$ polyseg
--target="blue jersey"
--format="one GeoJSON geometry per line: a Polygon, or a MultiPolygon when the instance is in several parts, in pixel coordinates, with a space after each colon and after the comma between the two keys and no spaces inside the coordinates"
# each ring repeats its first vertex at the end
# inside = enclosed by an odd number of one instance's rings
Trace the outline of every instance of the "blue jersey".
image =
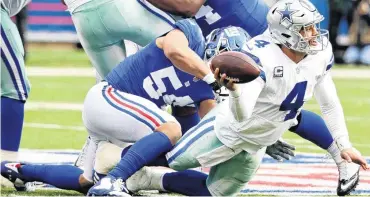
{"type": "MultiPolygon", "coordinates": [[[[214,95],[211,87],[203,81],[197,79],[193,76],[182,71],[175,67],[165,55],[162,49],[158,48],[154,40],[137,53],[127,58],[112,70],[106,77],[106,81],[116,89],[145,98],[153,102],[159,107],[169,104],[175,106],[190,106],[206,99],[213,99],[214,95]]],[[[189,47],[201,57],[204,55],[205,45],[204,38],[198,25],[192,19],[187,19],[176,22],[175,27],[182,31],[188,39],[189,47]]]]}
{"type": "Polygon", "coordinates": [[[205,4],[201,7],[197,14],[195,15],[196,21],[202,30],[205,37],[214,29],[232,25],[233,26],[238,26],[242,28],[246,31],[253,37],[257,35],[262,34],[267,28],[267,19],[266,19],[269,8],[263,0],[207,0],[205,4]]]}

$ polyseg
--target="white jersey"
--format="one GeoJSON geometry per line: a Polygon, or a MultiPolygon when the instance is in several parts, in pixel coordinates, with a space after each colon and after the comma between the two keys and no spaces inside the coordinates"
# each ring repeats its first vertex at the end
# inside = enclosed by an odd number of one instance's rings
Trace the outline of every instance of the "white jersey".
{"type": "Polygon", "coordinates": [[[247,53],[252,54],[256,62],[260,61],[261,68],[264,72],[260,77],[249,83],[239,85],[241,93],[239,102],[246,102],[243,104],[235,104],[236,98],[230,97],[228,101],[235,103],[222,102],[223,110],[220,110],[216,118],[216,132],[218,137],[225,145],[235,149],[242,149],[253,154],[263,147],[268,146],[276,142],[282,135],[284,131],[297,124],[296,118],[300,111],[304,102],[312,98],[315,86],[331,67],[333,56],[331,49],[331,45],[325,50],[320,52],[315,55],[309,55],[297,64],[284,54],[280,48],[267,33],[255,37],[246,44],[242,49],[247,53]],[[236,117],[244,113],[243,117],[236,117]],[[241,113],[238,111],[245,111],[241,113]]]}
{"type": "Polygon", "coordinates": [[[4,8],[9,14],[10,18],[11,17],[15,15],[24,7],[32,0],[1,0],[1,3],[4,8]]]}

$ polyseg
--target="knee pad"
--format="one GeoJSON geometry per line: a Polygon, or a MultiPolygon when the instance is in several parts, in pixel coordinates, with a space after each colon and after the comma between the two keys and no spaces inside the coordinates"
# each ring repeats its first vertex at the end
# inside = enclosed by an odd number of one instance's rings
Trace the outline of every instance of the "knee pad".
{"type": "Polygon", "coordinates": [[[102,174],[106,174],[118,164],[121,159],[121,155],[123,148],[120,147],[111,143],[103,141],[98,144],[98,148],[96,152],[95,162],[94,167],[94,171],[97,173],[102,174]]]}

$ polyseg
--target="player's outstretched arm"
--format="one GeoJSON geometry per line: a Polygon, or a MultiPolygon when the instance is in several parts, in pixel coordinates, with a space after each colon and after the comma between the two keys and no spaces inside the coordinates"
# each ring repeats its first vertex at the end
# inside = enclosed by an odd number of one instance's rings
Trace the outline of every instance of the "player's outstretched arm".
{"type": "Polygon", "coordinates": [[[215,81],[212,73],[210,69],[202,59],[192,49],[188,47],[189,43],[186,36],[182,31],[177,29],[170,31],[167,35],[163,37],[157,38],[156,43],[159,48],[163,49],[164,53],[169,60],[178,68],[183,71],[188,73],[200,79],[204,79],[204,77],[211,75],[213,81],[205,81],[209,84],[215,81]]]}
{"type": "Polygon", "coordinates": [[[184,16],[189,17],[191,17],[195,15],[203,4],[204,4],[206,0],[146,0],[148,1],[155,6],[159,8],[172,14],[184,16]]]}
{"type": "Polygon", "coordinates": [[[352,146],[349,140],[349,137],[345,121],[343,109],[337,94],[336,90],[335,85],[329,73],[322,77],[318,83],[315,88],[315,97],[317,101],[320,106],[325,122],[328,127],[335,142],[341,152],[341,157],[349,162],[354,162],[362,166],[363,169],[370,169],[365,159],[361,156],[359,152],[352,148],[352,146]]]}
{"type": "Polygon", "coordinates": [[[235,120],[241,122],[251,117],[253,110],[259,96],[265,85],[265,81],[260,77],[248,83],[240,84],[236,84],[231,81],[226,81],[226,74],[219,75],[219,70],[217,67],[214,72],[214,76],[221,85],[226,87],[229,91],[229,107],[235,120]]]}

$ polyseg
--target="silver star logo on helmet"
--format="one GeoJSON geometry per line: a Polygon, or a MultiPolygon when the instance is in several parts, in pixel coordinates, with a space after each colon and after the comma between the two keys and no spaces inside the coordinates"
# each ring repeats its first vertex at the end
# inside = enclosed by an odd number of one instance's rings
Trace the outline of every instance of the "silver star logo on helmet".
{"type": "Polygon", "coordinates": [[[288,3],[284,6],[286,7],[282,10],[276,10],[282,17],[280,23],[281,23],[285,20],[287,20],[292,23],[293,23],[292,16],[295,13],[299,11],[297,10],[291,10],[290,7],[291,3],[288,3]]]}

